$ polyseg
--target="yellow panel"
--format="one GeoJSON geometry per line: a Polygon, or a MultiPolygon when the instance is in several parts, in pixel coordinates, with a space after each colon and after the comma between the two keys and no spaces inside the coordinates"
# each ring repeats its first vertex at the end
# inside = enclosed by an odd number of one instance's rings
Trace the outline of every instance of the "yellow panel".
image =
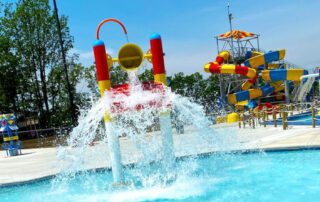
{"type": "Polygon", "coordinates": [[[17,136],[13,136],[11,137],[4,137],[3,140],[6,141],[17,140],[20,138],[17,136]]]}
{"type": "Polygon", "coordinates": [[[253,57],[261,55],[263,55],[263,53],[261,52],[255,51],[253,51],[251,52],[252,56],[253,57]]]}
{"type": "Polygon", "coordinates": [[[235,94],[229,94],[228,96],[228,100],[229,104],[236,104],[237,102],[235,94]]]}
{"type": "MultiPolygon", "coordinates": [[[[281,66],[280,65],[279,63],[271,63],[269,64],[268,65],[268,69],[277,69],[281,66]]],[[[284,68],[286,68],[286,64],[280,64],[284,66],[284,68]]]]}
{"type": "Polygon", "coordinates": [[[282,81],[275,81],[277,82],[273,82],[269,84],[274,87],[277,87],[284,84],[283,83],[282,81]]]}
{"type": "Polygon", "coordinates": [[[288,69],[287,72],[287,80],[294,81],[300,81],[300,77],[303,75],[304,71],[303,69],[288,69]]]}
{"type": "Polygon", "coordinates": [[[235,65],[224,64],[226,65],[222,65],[220,70],[222,74],[235,74],[235,65]]]}
{"type": "Polygon", "coordinates": [[[250,99],[254,99],[262,96],[262,91],[259,89],[250,89],[249,92],[250,99]]]}
{"type": "Polygon", "coordinates": [[[270,81],[271,79],[270,80],[270,76],[269,72],[271,71],[267,70],[262,70],[261,73],[262,78],[266,81],[270,81]]]}
{"type": "Polygon", "coordinates": [[[235,106],[237,110],[244,110],[244,106],[242,105],[240,105],[236,104],[235,106]]]}
{"type": "Polygon", "coordinates": [[[281,49],[280,51],[279,49],[279,60],[283,60],[285,56],[285,49],[281,49]]]}
{"type": "Polygon", "coordinates": [[[241,89],[244,90],[248,90],[252,85],[252,83],[247,80],[246,82],[242,84],[241,89]]]}
{"type": "Polygon", "coordinates": [[[98,81],[98,84],[100,92],[100,96],[103,96],[105,91],[110,89],[111,85],[110,80],[101,80],[103,81],[98,81]]]}
{"type": "Polygon", "coordinates": [[[251,68],[250,67],[246,76],[249,78],[253,79],[256,75],[256,70],[251,68]]]}
{"type": "Polygon", "coordinates": [[[248,105],[248,100],[244,100],[246,101],[242,101],[238,103],[236,104],[240,106],[244,106],[248,105]]]}
{"type": "Polygon", "coordinates": [[[256,69],[260,66],[265,64],[264,55],[260,55],[262,56],[257,56],[250,59],[249,60],[251,67],[256,69]]]}
{"type": "Polygon", "coordinates": [[[279,92],[284,90],[285,88],[284,84],[280,84],[282,85],[278,85],[274,86],[275,90],[274,92],[279,92]]]}
{"type": "Polygon", "coordinates": [[[154,78],[155,83],[161,83],[165,85],[166,87],[167,85],[167,83],[166,74],[156,74],[155,73],[154,78]]]}
{"type": "Polygon", "coordinates": [[[210,73],[209,68],[210,70],[211,63],[207,63],[204,67],[204,71],[208,73],[210,73]]]}
{"type": "Polygon", "coordinates": [[[219,53],[219,56],[223,58],[225,62],[226,61],[229,59],[230,56],[230,53],[227,51],[223,51],[219,53]]]}

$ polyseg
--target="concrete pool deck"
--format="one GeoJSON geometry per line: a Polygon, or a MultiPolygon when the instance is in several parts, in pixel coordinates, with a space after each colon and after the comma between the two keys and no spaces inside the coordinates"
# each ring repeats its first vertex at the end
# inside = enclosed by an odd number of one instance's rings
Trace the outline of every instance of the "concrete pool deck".
{"type": "MultiPolygon", "coordinates": [[[[283,150],[290,150],[314,148],[320,148],[320,127],[312,128],[309,126],[297,126],[291,127],[287,130],[284,130],[280,127],[276,128],[269,126],[267,128],[261,127],[254,129],[248,127],[239,129],[237,125],[226,125],[220,124],[212,127],[217,131],[217,138],[222,137],[218,144],[208,144],[208,139],[201,140],[192,133],[192,129],[188,129],[186,134],[180,135],[174,134],[174,139],[175,155],[178,157],[224,151],[238,152],[262,150],[264,151],[283,150]]],[[[57,148],[40,148],[36,149],[22,149],[23,155],[9,158],[5,156],[5,152],[1,150],[0,159],[0,186],[15,184],[20,184],[45,178],[56,175],[60,172],[60,163],[57,158],[57,148]]],[[[98,142],[93,146],[88,148],[86,152],[85,161],[86,169],[106,168],[110,168],[109,152],[106,143],[98,142]]],[[[129,164],[137,162],[142,155],[129,138],[120,138],[122,154],[122,159],[124,164],[129,164]]],[[[156,132],[152,134],[147,134],[148,138],[160,138],[160,134],[156,132]]],[[[66,147],[64,149],[70,150],[75,149],[66,147]]]]}

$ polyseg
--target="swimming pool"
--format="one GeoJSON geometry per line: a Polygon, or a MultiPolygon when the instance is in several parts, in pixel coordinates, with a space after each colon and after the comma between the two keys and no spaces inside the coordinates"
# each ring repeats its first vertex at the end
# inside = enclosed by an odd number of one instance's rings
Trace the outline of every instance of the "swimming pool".
{"type": "MultiPolygon", "coordinates": [[[[291,116],[288,117],[288,124],[291,125],[312,125],[312,118],[311,113],[301,113],[303,114],[299,114],[291,116]]],[[[316,125],[320,125],[320,115],[318,115],[314,118],[316,118],[316,125]]],[[[271,120],[270,120],[266,122],[268,125],[272,125],[275,123],[271,120]]],[[[278,125],[282,124],[282,119],[277,119],[277,121],[278,125]]]]}
{"type": "Polygon", "coordinates": [[[155,164],[143,168],[131,168],[126,170],[126,175],[127,181],[133,183],[124,189],[115,189],[110,185],[112,181],[112,176],[110,171],[91,172],[84,174],[75,175],[66,179],[58,178],[25,185],[0,188],[0,197],[1,201],[303,201],[314,201],[319,197],[320,189],[320,151],[314,150],[306,150],[304,151],[238,154],[216,155],[199,158],[191,158],[178,161],[175,166],[167,173],[155,164]]]}

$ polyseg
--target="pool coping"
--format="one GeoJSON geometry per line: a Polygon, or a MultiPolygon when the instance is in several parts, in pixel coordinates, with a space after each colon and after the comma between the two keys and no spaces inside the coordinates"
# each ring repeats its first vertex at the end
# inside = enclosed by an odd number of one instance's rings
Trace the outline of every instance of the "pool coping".
{"type": "MultiPolygon", "coordinates": [[[[263,152],[267,153],[282,152],[298,151],[309,150],[320,150],[320,145],[306,146],[308,145],[303,145],[299,146],[280,147],[260,148],[244,149],[225,151],[217,151],[207,152],[191,155],[180,156],[176,157],[176,160],[179,161],[189,158],[193,158],[196,157],[201,158],[205,158],[214,154],[235,154],[244,155],[258,153],[263,152]]],[[[3,188],[22,186],[42,182],[40,181],[45,181],[56,178],[60,173],[55,173],[57,174],[53,174],[29,180],[20,181],[16,182],[4,183],[0,183],[0,189],[3,188]]],[[[80,174],[84,172],[92,172],[111,171],[111,167],[96,167],[98,168],[93,168],[77,172],[76,175],[80,174]]],[[[131,168],[133,167],[138,163],[129,163],[122,166],[126,168],[131,168]]]]}

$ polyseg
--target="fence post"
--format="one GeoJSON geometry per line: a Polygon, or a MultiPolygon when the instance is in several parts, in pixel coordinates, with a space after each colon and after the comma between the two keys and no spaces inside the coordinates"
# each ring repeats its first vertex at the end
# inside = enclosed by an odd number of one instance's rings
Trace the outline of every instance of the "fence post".
{"type": "Polygon", "coordinates": [[[263,124],[265,128],[266,126],[266,112],[264,108],[263,111],[263,118],[262,116],[263,120],[263,124]]]}
{"type": "Polygon", "coordinates": [[[282,109],[282,120],[283,130],[286,130],[286,111],[285,113],[284,109],[282,109]]]}
{"type": "Polygon", "coordinates": [[[255,119],[253,109],[251,112],[251,118],[252,116],[251,120],[252,118],[252,125],[254,130],[255,128],[255,119]]]}
{"type": "Polygon", "coordinates": [[[273,106],[272,110],[272,114],[274,125],[274,127],[277,127],[276,112],[274,108],[273,106]]]}
{"type": "Polygon", "coordinates": [[[313,104],[311,108],[312,116],[312,127],[315,128],[316,127],[315,118],[315,109],[313,104]]]}
{"type": "Polygon", "coordinates": [[[245,128],[245,117],[244,112],[243,110],[242,114],[243,128],[245,128]]]}
{"type": "Polygon", "coordinates": [[[290,115],[293,116],[294,106],[292,103],[290,106],[290,115]]]}
{"type": "Polygon", "coordinates": [[[251,128],[251,110],[249,108],[248,115],[248,123],[251,128]]]}

